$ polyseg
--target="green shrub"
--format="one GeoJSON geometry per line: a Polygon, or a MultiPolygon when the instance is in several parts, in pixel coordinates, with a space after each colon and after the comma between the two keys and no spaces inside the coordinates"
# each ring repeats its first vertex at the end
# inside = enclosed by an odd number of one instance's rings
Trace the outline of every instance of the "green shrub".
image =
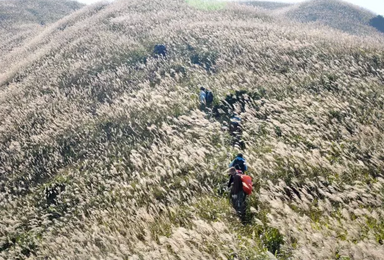
{"type": "Polygon", "coordinates": [[[284,244],[284,238],[280,233],[278,229],[270,227],[268,227],[264,232],[262,239],[263,243],[270,252],[276,255],[280,253],[281,246],[284,244]]]}

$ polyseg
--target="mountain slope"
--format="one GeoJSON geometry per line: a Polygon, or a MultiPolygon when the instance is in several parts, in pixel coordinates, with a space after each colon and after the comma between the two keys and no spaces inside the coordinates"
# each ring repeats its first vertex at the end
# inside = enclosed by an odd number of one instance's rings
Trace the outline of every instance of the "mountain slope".
{"type": "Polygon", "coordinates": [[[384,105],[383,80],[383,47],[379,39],[341,34],[335,35],[297,23],[289,24],[250,7],[228,4],[225,8],[213,11],[196,10],[183,1],[133,0],[88,6],[50,26],[27,43],[28,48],[10,56],[6,72],[0,75],[0,257],[7,259],[24,258],[100,259],[232,259],[268,259],[271,253],[282,259],[331,259],[336,258],[379,259],[383,256],[384,178],[383,113],[384,105]],[[246,156],[255,186],[248,202],[250,209],[243,225],[236,216],[221,185],[227,182],[226,169],[230,160],[240,151],[246,156]],[[228,108],[223,101],[230,95],[244,95],[230,109],[238,112],[243,119],[243,138],[247,148],[243,151],[235,145],[227,129],[227,114],[208,115],[200,110],[197,96],[200,83],[208,86],[216,96],[215,105],[228,108]],[[166,58],[152,54],[155,44],[165,44],[169,50],[166,58]]]}
{"type": "Polygon", "coordinates": [[[54,22],[62,18],[75,10],[80,9],[83,5],[75,1],[71,1],[47,0],[10,0],[8,1],[0,1],[0,24],[6,23],[10,24],[21,23],[25,24],[30,23],[45,24],[54,22]]]}
{"type": "MultiPolygon", "coordinates": [[[[53,23],[84,6],[84,5],[74,1],[58,0],[12,0],[8,1],[0,1],[0,61],[9,62],[4,57],[18,47],[26,44],[27,40],[41,32],[45,26],[53,23]]],[[[0,72],[6,67],[0,67],[0,72]]]]}
{"type": "Polygon", "coordinates": [[[288,18],[305,23],[314,23],[323,24],[336,29],[350,33],[364,35],[368,34],[374,31],[369,25],[369,20],[375,16],[373,13],[367,10],[343,1],[335,0],[312,0],[297,5],[286,13],[288,18]]]}

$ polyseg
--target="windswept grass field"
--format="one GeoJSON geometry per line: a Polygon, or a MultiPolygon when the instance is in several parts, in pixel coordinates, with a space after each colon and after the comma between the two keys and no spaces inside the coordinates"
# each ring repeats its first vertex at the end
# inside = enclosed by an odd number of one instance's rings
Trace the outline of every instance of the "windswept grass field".
{"type": "Polygon", "coordinates": [[[370,11],[361,7],[343,1],[323,0],[316,0],[314,1],[306,1],[291,8],[293,9],[286,11],[286,16],[295,20],[306,23],[312,23],[320,25],[324,25],[346,32],[358,35],[370,35],[375,29],[369,25],[369,20],[376,16],[376,15],[370,11]]]}
{"type": "Polygon", "coordinates": [[[199,5],[203,1],[118,0],[112,3],[102,3],[86,6],[26,37],[20,44],[11,39],[24,35],[22,31],[0,35],[0,42],[9,41],[8,49],[0,48],[0,259],[275,259],[384,259],[384,141],[384,48],[381,34],[373,32],[361,36],[286,20],[253,7],[232,3],[199,5]],[[254,183],[254,192],[248,199],[247,222],[241,223],[221,188],[227,181],[227,165],[240,150],[245,155],[254,183]],[[244,151],[234,146],[225,121],[199,110],[198,94],[200,85],[207,86],[215,95],[214,104],[219,105],[227,96],[241,93],[245,106],[235,103],[233,108],[243,119],[243,137],[246,147],[244,151]],[[155,44],[164,44],[169,52],[166,57],[153,55],[155,44]]]}

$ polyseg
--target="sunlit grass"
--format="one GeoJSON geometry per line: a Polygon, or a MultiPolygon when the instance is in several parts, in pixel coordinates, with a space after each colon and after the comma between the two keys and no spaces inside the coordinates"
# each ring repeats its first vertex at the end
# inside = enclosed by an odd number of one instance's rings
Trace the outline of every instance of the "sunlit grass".
{"type": "Polygon", "coordinates": [[[198,9],[211,11],[214,10],[220,10],[225,8],[226,4],[227,3],[223,1],[209,0],[186,0],[187,3],[191,6],[198,9]]]}
{"type": "Polygon", "coordinates": [[[87,6],[53,25],[38,29],[43,33],[20,35],[17,31],[0,35],[13,51],[0,47],[0,259],[47,258],[80,259],[270,259],[272,253],[279,259],[381,259],[383,255],[384,179],[384,130],[383,126],[384,92],[382,87],[384,52],[381,38],[359,37],[292,22],[288,24],[252,7],[230,4],[221,12],[200,12],[178,0],[131,0],[87,6]],[[249,210],[243,223],[234,213],[225,188],[228,180],[227,165],[239,151],[246,157],[254,184],[253,194],[248,197],[249,210]],[[198,94],[200,84],[211,89],[223,114],[214,116],[199,110],[198,94]],[[236,148],[228,130],[228,115],[235,110],[243,119],[243,138],[247,149],[236,148]],[[153,54],[154,44],[164,44],[168,50],[166,58],[153,54]],[[18,35],[28,44],[17,42],[18,35]]]}

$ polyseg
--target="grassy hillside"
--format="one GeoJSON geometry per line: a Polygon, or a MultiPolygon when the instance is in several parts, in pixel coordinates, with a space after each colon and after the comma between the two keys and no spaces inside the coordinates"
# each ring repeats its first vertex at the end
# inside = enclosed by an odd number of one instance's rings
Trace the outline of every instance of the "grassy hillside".
{"type": "Polygon", "coordinates": [[[47,0],[8,0],[6,1],[0,1],[0,24],[7,23],[13,23],[11,24],[20,23],[24,24],[27,23],[37,23],[42,24],[51,23],[56,21],[67,15],[83,6],[83,5],[75,1],[71,1],[47,0]]]}
{"type": "Polygon", "coordinates": [[[62,259],[271,259],[273,253],[279,259],[382,259],[384,232],[383,221],[384,213],[383,76],[384,49],[379,39],[330,33],[298,24],[286,24],[246,6],[228,4],[214,10],[197,9],[183,1],[133,0],[87,6],[54,24],[28,42],[27,48],[7,56],[6,70],[0,76],[0,259],[42,259],[51,257],[62,259]],[[254,192],[248,199],[249,208],[246,224],[240,223],[220,185],[227,181],[226,170],[228,163],[240,149],[233,145],[224,120],[200,111],[197,97],[199,84],[207,85],[215,93],[217,105],[230,94],[243,93],[244,108],[237,102],[234,107],[244,120],[243,139],[247,147],[244,151],[254,182],[254,192]],[[166,44],[169,55],[165,58],[153,55],[154,44],[166,44]]]}
{"type": "MultiPolygon", "coordinates": [[[[0,61],[9,62],[4,58],[17,48],[26,44],[30,38],[42,32],[44,27],[55,22],[76,10],[80,9],[83,5],[75,1],[57,0],[5,0],[0,2],[0,61]]],[[[4,67],[0,67],[0,72],[4,70],[4,67]]]]}
{"type": "Polygon", "coordinates": [[[317,23],[321,25],[326,25],[333,28],[354,34],[362,35],[366,35],[372,32],[374,30],[369,25],[369,20],[375,16],[373,13],[367,10],[343,1],[336,0],[312,0],[297,5],[285,14],[290,18],[305,23],[317,23]]]}

